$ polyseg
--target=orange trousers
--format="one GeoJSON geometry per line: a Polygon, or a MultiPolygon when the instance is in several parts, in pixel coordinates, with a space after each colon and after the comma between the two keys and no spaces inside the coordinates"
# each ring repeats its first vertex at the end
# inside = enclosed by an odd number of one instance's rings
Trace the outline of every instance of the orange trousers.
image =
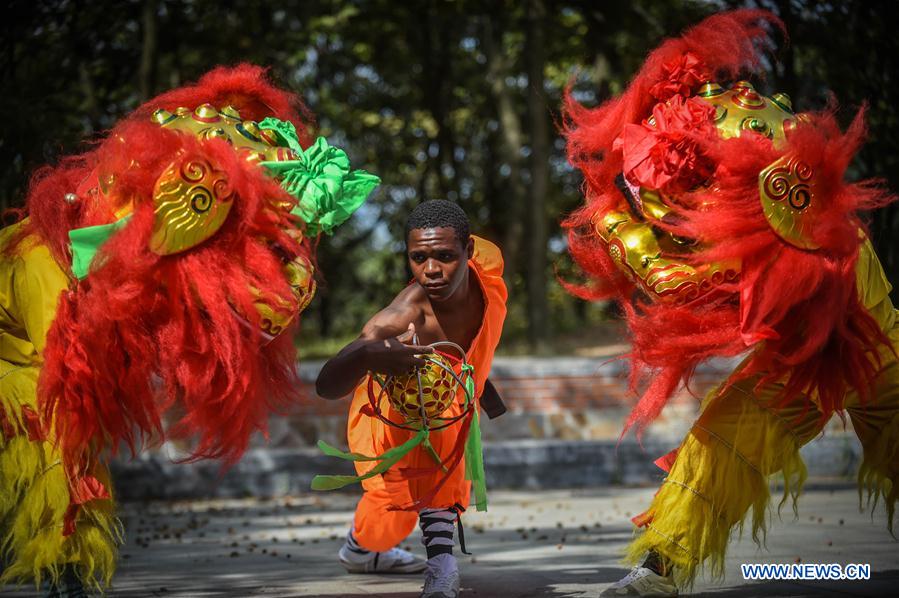
{"type": "MultiPolygon", "coordinates": [[[[381,475],[362,481],[364,492],[357,506],[354,519],[353,534],[359,544],[367,550],[382,552],[395,547],[412,532],[418,522],[418,513],[414,511],[391,510],[391,507],[407,505],[429,494],[446,474],[439,471],[430,475],[405,480],[398,472],[404,468],[434,468],[437,464],[427,451],[419,447],[408,454],[392,469],[381,475]]],[[[348,429],[351,451],[367,454],[379,454],[408,440],[413,433],[384,424],[379,420],[361,413],[362,407],[368,403],[367,378],[356,390],[351,407],[348,429]]],[[[470,499],[471,483],[465,479],[464,460],[451,472],[427,508],[445,508],[458,504],[467,509],[470,499]]],[[[456,443],[462,430],[462,422],[430,434],[430,441],[437,454],[446,459],[456,443]]],[[[368,471],[373,465],[369,462],[356,462],[356,468],[360,475],[368,471]]],[[[450,408],[451,415],[457,415],[462,408],[457,403],[450,408]]],[[[401,421],[391,409],[387,414],[392,420],[401,421]]]]}
{"type": "Polygon", "coordinates": [[[389,492],[383,488],[364,492],[357,506],[353,523],[353,535],[358,543],[367,550],[379,552],[387,551],[398,545],[409,536],[415,528],[418,521],[418,513],[407,511],[388,511],[389,507],[392,503],[389,492]]]}

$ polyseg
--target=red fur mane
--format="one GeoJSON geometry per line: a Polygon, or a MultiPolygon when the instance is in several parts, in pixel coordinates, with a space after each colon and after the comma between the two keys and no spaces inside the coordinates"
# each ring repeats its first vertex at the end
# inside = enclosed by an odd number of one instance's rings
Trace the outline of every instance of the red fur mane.
{"type": "Polygon", "coordinates": [[[29,231],[44,239],[64,268],[69,263],[67,231],[75,228],[114,221],[116,208],[129,203],[134,207],[129,222],[101,247],[87,276],[61,297],[56,318],[50,328],[39,385],[39,399],[46,421],[53,422],[66,467],[77,474],[104,449],[116,450],[124,442],[133,452],[149,439],[188,438],[196,441],[192,458],[220,457],[232,463],[245,451],[253,431],[265,431],[269,413],[296,397],[295,350],[289,332],[265,345],[251,289],[296,303],[282,271],[282,256],[311,255],[309,241],[296,241],[286,230],[297,225],[287,213],[272,209],[271,199],[291,200],[276,181],[242,158],[222,139],[199,141],[190,136],[160,128],[147,117],[155,108],[230,103],[246,118],[261,119],[268,115],[292,119],[300,132],[309,130],[298,117],[296,97],[267,83],[264,69],[243,64],[232,69],[217,68],[193,85],[160,95],[120,122],[96,148],[38,173],[28,197],[29,231]],[[235,198],[226,222],[215,235],[195,248],[166,257],[151,252],[148,245],[154,217],[153,190],[156,179],[178,155],[202,157],[226,173],[235,198]],[[116,174],[111,197],[91,191],[98,173],[116,174]],[[77,191],[79,200],[71,205],[62,198],[77,191]]]}

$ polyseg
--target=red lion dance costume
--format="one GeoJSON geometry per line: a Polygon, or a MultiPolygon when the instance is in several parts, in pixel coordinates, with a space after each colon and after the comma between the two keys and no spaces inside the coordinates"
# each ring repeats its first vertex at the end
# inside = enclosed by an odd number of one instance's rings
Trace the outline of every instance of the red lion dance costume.
{"type": "Polygon", "coordinates": [[[230,464],[242,455],[254,430],[265,430],[268,414],[295,398],[295,349],[289,331],[314,293],[311,244],[320,231],[329,232],[359,206],[379,179],[350,168],[345,154],[320,138],[312,142],[297,98],[270,85],[262,68],[245,65],[213,70],[196,83],[155,97],[119,123],[92,150],[36,172],[26,202],[27,219],[0,231],[0,533],[6,565],[0,583],[59,578],[62,569],[71,569],[89,587],[100,588],[111,582],[120,537],[104,455],[125,444],[134,452],[149,440],[193,439],[193,458],[220,458],[230,464]]]}
{"type": "Polygon", "coordinates": [[[662,460],[669,473],[647,512],[634,520],[645,529],[632,543],[627,557],[634,562],[650,550],[674,565],[674,580],[689,587],[704,562],[714,577],[722,576],[728,537],[751,509],[753,538],[764,537],[769,475],[781,472],[785,480],[784,499],[797,499],[807,473],[798,449],[819,434],[832,415],[848,413],[865,452],[858,483],[886,503],[890,530],[899,489],[899,324],[888,295],[890,287],[856,212],[881,206],[891,199],[870,183],[847,183],[843,174],[865,136],[862,113],[841,133],[832,112],[795,115],[785,94],[763,97],[745,80],[726,87],[718,83],[758,69],[770,39],[766,30],[783,26],[772,15],[755,10],[718,14],[655,50],[623,94],[592,110],[568,100],[568,160],[585,174],[586,204],[567,220],[571,252],[592,282],[574,291],[588,298],[614,298],[622,303],[632,338],[632,387],[644,390],[625,427],[640,430],[657,416],[679,384],[689,384],[695,366],[709,357],[748,355],[732,374],[703,400],[701,414],[679,449],[662,460]]]}

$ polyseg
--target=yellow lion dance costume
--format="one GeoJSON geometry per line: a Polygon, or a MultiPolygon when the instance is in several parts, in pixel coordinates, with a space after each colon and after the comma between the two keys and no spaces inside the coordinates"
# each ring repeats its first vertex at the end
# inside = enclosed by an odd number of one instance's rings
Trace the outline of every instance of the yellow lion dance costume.
{"type": "Polygon", "coordinates": [[[240,458],[254,430],[264,431],[270,412],[296,398],[295,349],[290,331],[314,293],[312,241],[347,219],[379,181],[374,175],[350,170],[346,154],[321,139],[311,140],[299,99],[271,85],[260,67],[243,65],[213,70],[196,83],[158,95],[117,124],[92,150],[36,172],[27,197],[24,219],[0,232],[0,537],[4,566],[0,582],[73,583],[101,590],[111,582],[121,535],[105,458],[126,445],[133,453],[147,442],[179,437],[193,441],[193,458],[223,458],[228,464],[240,458]]]}

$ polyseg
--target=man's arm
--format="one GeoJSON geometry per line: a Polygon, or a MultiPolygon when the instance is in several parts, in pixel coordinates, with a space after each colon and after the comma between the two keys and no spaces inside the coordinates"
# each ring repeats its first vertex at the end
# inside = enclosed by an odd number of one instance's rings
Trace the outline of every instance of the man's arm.
{"type": "Polygon", "coordinates": [[[403,374],[426,363],[419,355],[433,351],[430,347],[407,344],[413,341],[415,330],[413,322],[415,312],[411,308],[391,305],[374,316],[365,326],[360,337],[347,345],[334,357],[325,363],[316,381],[316,393],[325,399],[334,400],[348,395],[367,372],[373,371],[389,375],[403,374]]]}

